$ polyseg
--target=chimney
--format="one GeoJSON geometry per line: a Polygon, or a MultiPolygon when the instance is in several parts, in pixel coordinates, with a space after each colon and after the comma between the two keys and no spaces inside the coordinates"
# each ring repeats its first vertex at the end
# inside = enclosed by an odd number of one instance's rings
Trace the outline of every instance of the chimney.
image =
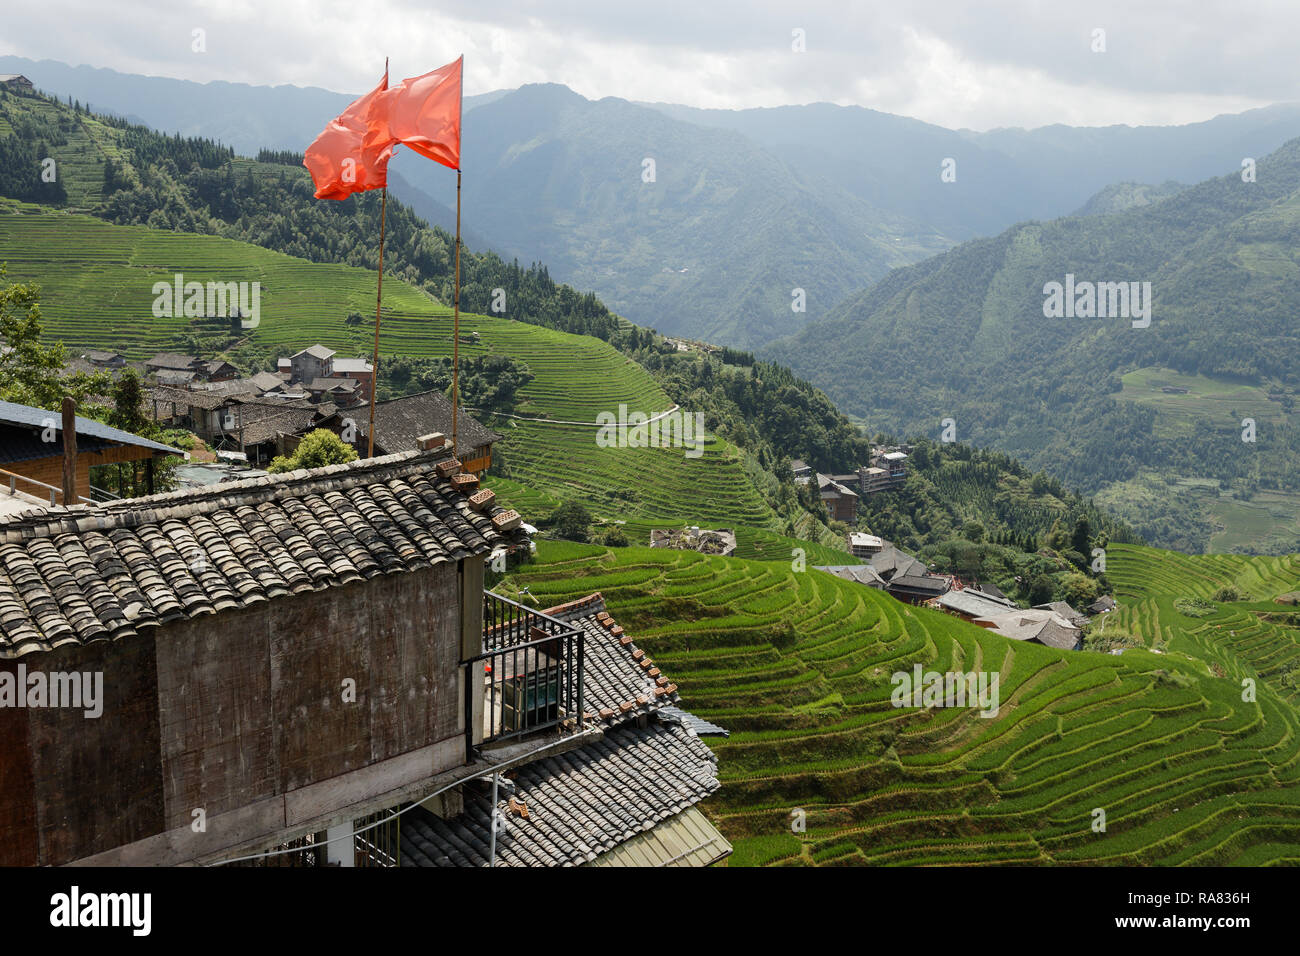
{"type": "Polygon", "coordinates": [[[62,408],[62,432],[64,456],[63,467],[63,495],[65,506],[78,503],[77,488],[77,471],[76,467],[77,451],[76,445],[75,402],[69,397],[64,397],[62,408]]]}

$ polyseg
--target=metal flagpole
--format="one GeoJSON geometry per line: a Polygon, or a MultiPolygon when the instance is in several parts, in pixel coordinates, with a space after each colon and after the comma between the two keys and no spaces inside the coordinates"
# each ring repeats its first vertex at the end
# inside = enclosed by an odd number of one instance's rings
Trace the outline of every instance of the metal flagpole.
{"type": "Polygon", "coordinates": [[[458,389],[459,367],[458,357],[459,337],[460,258],[461,240],[461,170],[457,168],[457,194],[454,307],[452,408],[452,455],[458,454],[457,438],[459,393],[458,389]]]}
{"type": "Polygon", "coordinates": [[[379,248],[379,262],[376,313],[372,359],[372,377],[370,398],[367,457],[374,457],[375,419],[375,400],[379,362],[378,355],[382,293],[383,256],[386,222],[386,185],[383,189],[381,204],[381,236],[379,248]]]}

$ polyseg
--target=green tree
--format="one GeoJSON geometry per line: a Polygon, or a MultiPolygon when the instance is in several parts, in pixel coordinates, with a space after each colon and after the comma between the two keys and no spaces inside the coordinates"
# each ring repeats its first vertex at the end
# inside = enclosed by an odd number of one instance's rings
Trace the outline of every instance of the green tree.
{"type": "Polygon", "coordinates": [[[42,345],[43,324],[39,306],[40,290],[38,285],[7,281],[7,267],[0,263],[0,399],[50,410],[59,410],[64,397],[71,397],[81,405],[88,397],[101,394],[108,388],[109,378],[105,373],[63,375],[67,357],[63,344],[42,345]]]}
{"type": "Polygon", "coordinates": [[[1060,595],[1062,599],[1076,608],[1086,607],[1098,598],[1099,594],[1098,582],[1084,574],[1077,572],[1071,572],[1062,576],[1060,584],[1060,595]]]}
{"type": "Polygon", "coordinates": [[[561,504],[550,516],[550,521],[559,536],[570,540],[581,541],[589,541],[589,530],[592,520],[590,513],[581,503],[572,501],[561,504]]]}
{"type": "Polygon", "coordinates": [[[305,436],[292,455],[275,457],[266,470],[270,473],[281,473],[299,469],[324,467],[330,465],[350,462],[357,459],[357,452],[332,432],[326,429],[316,429],[305,436]]]}
{"type": "Polygon", "coordinates": [[[1076,520],[1071,540],[1071,546],[1073,550],[1085,556],[1090,554],[1092,533],[1090,524],[1086,515],[1080,514],[1076,520]]]}

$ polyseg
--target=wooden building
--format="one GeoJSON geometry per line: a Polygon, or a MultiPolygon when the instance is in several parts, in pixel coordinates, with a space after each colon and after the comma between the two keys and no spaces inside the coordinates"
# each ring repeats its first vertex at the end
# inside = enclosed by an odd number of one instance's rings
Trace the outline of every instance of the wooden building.
{"type": "MultiPolygon", "coordinates": [[[[64,446],[61,413],[0,400],[0,484],[6,492],[11,488],[40,499],[63,503],[64,446]]],[[[92,419],[76,416],[76,493],[81,500],[92,498],[90,471],[92,466],[144,461],[149,463],[146,473],[151,478],[153,460],[169,455],[184,456],[185,452],[114,428],[92,419]]]]}
{"type": "MultiPolygon", "coordinates": [[[[375,454],[382,454],[406,451],[417,447],[420,436],[435,432],[444,434],[450,442],[452,431],[452,405],[441,391],[433,390],[375,404],[375,454]]],[[[490,468],[492,445],[502,437],[477,421],[462,408],[458,412],[458,447],[456,451],[466,471],[481,475],[490,468]]],[[[351,443],[363,457],[368,449],[369,412],[367,407],[361,406],[318,421],[312,427],[323,427],[343,436],[344,432],[353,436],[351,443]]]]}
{"type": "Polygon", "coordinates": [[[573,628],[482,593],[484,555],[521,537],[518,515],[496,507],[444,448],[431,449],[95,506],[78,505],[0,519],[0,696],[26,693],[28,705],[0,707],[0,865],[121,864],[163,865],[225,860],[317,833],[345,832],[335,845],[352,849],[351,821],[499,765],[519,750],[537,750],[539,736],[580,746],[580,634],[573,628]],[[51,698],[31,704],[33,674],[51,689],[51,698]],[[92,708],[88,682],[97,673],[103,679],[92,708]],[[58,681],[78,698],[52,699],[58,681]],[[514,702],[508,717],[495,708],[502,699],[514,702]]]}

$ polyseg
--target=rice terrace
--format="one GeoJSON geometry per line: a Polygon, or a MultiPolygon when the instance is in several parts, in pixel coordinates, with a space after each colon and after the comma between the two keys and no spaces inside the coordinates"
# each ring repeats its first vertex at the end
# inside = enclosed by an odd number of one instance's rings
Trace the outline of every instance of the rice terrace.
{"type": "Polygon", "coordinates": [[[1137,637],[1121,655],[1059,653],[1001,638],[937,612],[900,605],[888,596],[814,572],[795,574],[787,564],[548,543],[540,548],[538,566],[508,579],[505,594],[524,586],[545,605],[597,590],[616,606],[651,655],[682,684],[686,706],[733,732],[716,744],[723,787],[711,809],[736,847],[735,865],[1044,863],[1264,865],[1300,861],[1300,743],[1296,710],[1300,695],[1300,616],[1271,601],[1300,580],[1300,558],[1188,557],[1141,547],[1114,546],[1110,567],[1122,605],[1106,629],[1137,637]],[[891,707],[889,675],[919,663],[939,671],[996,668],[1002,679],[1003,706],[996,719],[982,721],[974,711],[901,712],[891,707]],[[1174,607],[1183,598],[1208,599],[1223,586],[1241,587],[1251,600],[1212,604],[1208,616],[1190,619],[1174,607]],[[807,832],[790,833],[791,813],[806,810],[807,832]],[[1106,811],[1106,833],[1092,831],[1094,807],[1106,811]],[[1244,679],[1255,681],[1255,700],[1242,702],[1244,679]]]}

